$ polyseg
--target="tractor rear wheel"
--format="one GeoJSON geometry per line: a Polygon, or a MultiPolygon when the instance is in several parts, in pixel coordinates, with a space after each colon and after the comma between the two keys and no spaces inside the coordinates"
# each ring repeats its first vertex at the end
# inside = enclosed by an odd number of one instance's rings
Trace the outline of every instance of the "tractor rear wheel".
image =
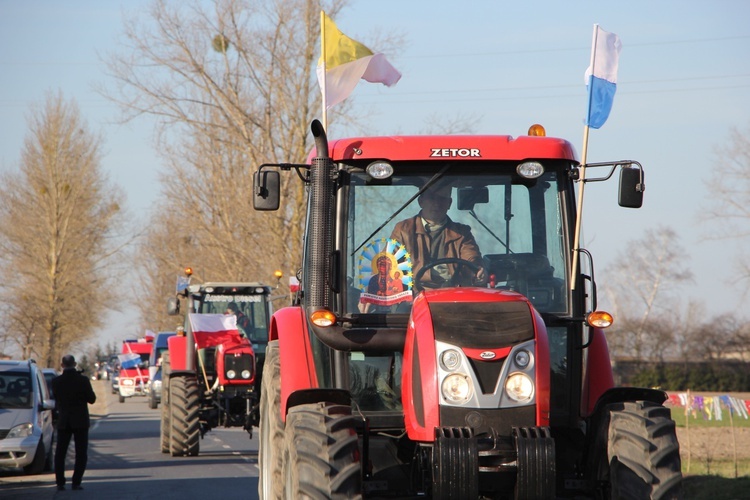
{"type": "Polygon", "coordinates": [[[674,422],[671,418],[670,410],[660,405],[645,401],[637,401],[610,405],[609,414],[607,457],[610,490],[608,498],[625,499],[672,499],[681,497],[682,476],[678,442],[674,422]]]}
{"type": "Polygon", "coordinates": [[[295,406],[289,410],[287,416],[284,450],[284,498],[362,498],[362,485],[358,437],[350,406],[322,402],[295,406]]]}
{"type": "Polygon", "coordinates": [[[200,426],[199,419],[200,397],[197,381],[194,377],[184,376],[174,376],[170,381],[169,386],[170,394],[169,398],[170,412],[170,431],[169,448],[172,456],[197,456],[199,452],[200,426]]]}
{"type": "Polygon", "coordinates": [[[278,341],[270,341],[267,347],[263,371],[260,401],[260,422],[259,429],[260,435],[259,458],[259,495],[261,499],[280,499],[282,494],[282,451],[284,440],[284,423],[281,418],[280,371],[280,363],[278,345],[278,341]]]}

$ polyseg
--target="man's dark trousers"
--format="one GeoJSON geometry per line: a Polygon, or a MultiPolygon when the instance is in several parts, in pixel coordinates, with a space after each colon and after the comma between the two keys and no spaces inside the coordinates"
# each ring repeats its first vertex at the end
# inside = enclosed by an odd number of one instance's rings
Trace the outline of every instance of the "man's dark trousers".
{"type": "Polygon", "coordinates": [[[83,428],[71,429],[58,429],[54,466],[57,485],[65,485],[65,461],[71,437],[73,437],[75,444],[75,457],[74,470],[72,478],[72,485],[76,486],[81,484],[87,463],[88,435],[89,428],[83,428]]]}

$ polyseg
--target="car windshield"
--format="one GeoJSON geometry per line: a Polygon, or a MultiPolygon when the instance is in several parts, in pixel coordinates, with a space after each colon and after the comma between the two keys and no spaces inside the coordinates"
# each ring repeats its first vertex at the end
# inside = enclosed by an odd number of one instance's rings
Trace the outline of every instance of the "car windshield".
{"type": "Polygon", "coordinates": [[[28,372],[4,372],[0,374],[0,408],[4,409],[19,408],[31,408],[33,400],[30,376],[28,372]]]}
{"type": "Polygon", "coordinates": [[[355,169],[351,172],[347,226],[346,272],[349,284],[346,313],[404,313],[409,311],[413,294],[420,288],[450,287],[452,275],[464,275],[452,285],[469,286],[476,285],[516,291],[526,295],[540,312],[566,312],[567,304],[565,232],[561,191],[557,173],[551,169],[532,181],[515,174],[515,165],[493,162],[473,168],[472,172],[455,172],[449,167],[442,176],[435,177],[436,168],[432,166],[429,172],[418,165],[401,168],[386,182],[376,182],[363,172],[355,169]],[[476,269],[458,268],[455,262],[430,268],[430,262],[448,258],[469,260],[485,269],[484,282],[470,282],[477,274],[476,269]],[[428,211],[439,212],[441,220],[429,221],[428,211]],[[430,247],[432,241],[442,241],[443,245],[430,247]],[[420,268],[429,268],[420,276],[420,268]]]}

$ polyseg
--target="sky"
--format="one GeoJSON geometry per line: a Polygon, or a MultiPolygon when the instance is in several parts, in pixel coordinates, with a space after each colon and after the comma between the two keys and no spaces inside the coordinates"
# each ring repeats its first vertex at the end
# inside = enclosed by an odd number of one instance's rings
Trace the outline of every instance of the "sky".
{"type": "MultiPolygon", "coordinates": [[[[617,206],[617,180],[586,185],[583,243],[594,255],[597,281],[607,281],[608,269],[629,242],[643,238],[647,230],[671,226],[676,232],[695,280],[682,290],[683,299],[704,302],[709,317],[731,312],[745,318],[743,290],[736,285],[736,260],[747,241],[708,241],[709,227],[698,217],[714,195],[705,184],[716,167],[715,149],[726,145],[732,127],[750,132],[750,3],[745,0],[705,0],[601,2],[542,0],[534,2],[473,1],[357,0],[334,19],[341,32],[379,51],[370,41],[397,35],[405,41],[396,51],[385,54],[403,76],[393,88],[360,82],[351,97],[351,113],[361,113],[364,132],[380,135],[426,132],[434,123],[449,123],[459,117],[472,122],[472,132],[519,136],[533,123],[543,123],[549,135],[568,139],[581,155],[586,97],[583,74],[589,63],[593,24],[618,35],[622,41],[617,90],[611,115],[602,128],[590,132],[587,153],[588,162],[633,159],[644,165],[646,185],[644,207],[636,211],[617,206]]],[[[127,193],[129,211],[143,221],[160,193],[157,177],[162,164],[153,147],[153,123],[146,118],[118,125],[118,108],[94,91],[94,85],[110,85],[102,60],[110,53],[119,52],[124,13],[142,12],[151,0],[0,0],[0,170],[17,170],[31,109],[44,103],[46,93],[60,91],[65,99],[74,99],[91,130],[103,136],[103,171],[127,193]]],[[[106,343],[134,334],[132,311],[112,314],[99,338],[106,343]]],[[[357,133],[336,122],[336,106],[329,111],[329,136],[334,138],[357,133]]]]}

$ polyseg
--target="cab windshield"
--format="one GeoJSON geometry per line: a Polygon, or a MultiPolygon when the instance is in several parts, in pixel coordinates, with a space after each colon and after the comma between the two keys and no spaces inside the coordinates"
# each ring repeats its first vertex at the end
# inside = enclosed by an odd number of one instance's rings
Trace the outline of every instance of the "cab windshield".
{"type": "Polygon", "coordinates": [[[398,166],[395,174],[385,181],[376,181],[357,168],[350,172],[349,199],[346,239],[346,269],[349,288],[345,303],[346,313],[409,313],[413,296],[421,289],[457,286],[477,286],[516,291],[526,296],[540,312],[565,313],[568,309],[565,232],[562,191],[559,187],[558,171],[546,167],[546,172],[536,179],[523,179],[515,173],[516,162],[494,162],[480,165],[473,162],[471,173],[457,165],[407,165],[398,166]]]}
{"type": "Polygon", "coordinates": [[[246,295],[206,294],[199,306],[197,312],[205,314],[236,314],[238,330],[254,344],[261,342],[265,343],[268,339],[267,322],[267,303],[260,294],[246,295]]]}

